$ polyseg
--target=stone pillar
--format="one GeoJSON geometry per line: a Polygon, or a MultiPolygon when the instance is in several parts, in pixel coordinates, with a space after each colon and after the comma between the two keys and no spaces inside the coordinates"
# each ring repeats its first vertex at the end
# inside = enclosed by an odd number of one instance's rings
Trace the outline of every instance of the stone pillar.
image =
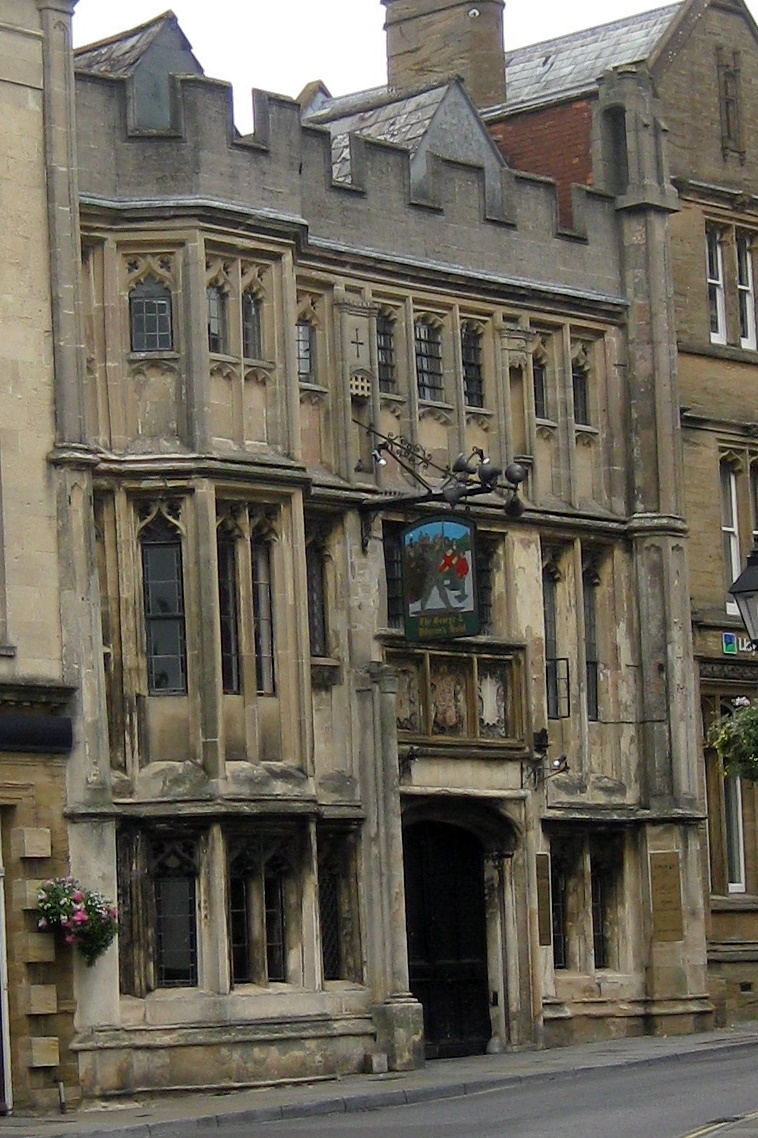
{"type": "Polygon", "coordinates": [[[373,1008],[380,1049],[387,1052],[390,1070],[409,1070],[423,1065],[423,1009],[409,991],[401,819],[395,701],[398,680],[393,669],[381,664],[370,665],[373,692],[377,806],[379,847],[385,928],[381,932],[386,937],[388,949],[387,974],[388,993],[383,1003],[373,1008]]]}
{"type": "Polygon", "coordinates": [[[75,147],[75,110],[73,56],[71,40],[71,22],[75,0],[38,0],[43,34],[45,162],[48,200],[48,219],[53,328],[56,426],[58,439],[80,444],[85,438],[83,381],[84,363],[79,270],[81,256],[75,147]]]}

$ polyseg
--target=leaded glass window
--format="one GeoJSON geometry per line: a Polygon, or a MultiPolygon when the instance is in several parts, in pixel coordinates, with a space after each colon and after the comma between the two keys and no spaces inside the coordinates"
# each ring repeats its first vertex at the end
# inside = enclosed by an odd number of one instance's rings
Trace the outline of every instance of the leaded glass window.
{"type": "Polygon", "coordinates": [[[132,289],[129,295],[130,321],[130,346],[132,352],[150,352],[171,351],[173,347],[172,324],[172,300],[169,288],[150,274],[132,289]]]}

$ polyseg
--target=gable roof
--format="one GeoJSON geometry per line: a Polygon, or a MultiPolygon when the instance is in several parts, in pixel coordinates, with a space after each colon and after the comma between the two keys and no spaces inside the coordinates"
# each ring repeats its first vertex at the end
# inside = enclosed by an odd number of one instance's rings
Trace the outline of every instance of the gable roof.
{"type": "Polygon", "coordinates": [[[489,118],[493,111],[507,111],[522,110],[593,91],[601,74],[607,69],[648,59],[685,5],[683,0],[679,2],[612,22],[518,49],[506,54],[506,83],[507,99],[504,106],[488,109],[484,117],[489,118]]]}
{"type": "Polygon", "coordinates": [[[165,29],[170,28],[178,34],[187,50],[191,53],[191,45],[182,32],[175,14],[170,9],[148,22],[113,36],[76,49],[74,53],[76,71],[112,78],[127,77],[132,75],[148,49],[165,29]]]}
{"type": "Polygon", "coordinates": [[[350,169],[349,134],[354,134],[401,146],[415,153],[429,128],[436,112],[448,91],[449,83],[430,87],[418,88],[398,94],[396,90],[382,87],[339,97],[334,97],[320,103],[315,111],[304,113],[304,123],[328,126],[332,137],[333,176],[339,180],[348,178],[350,169]]]}

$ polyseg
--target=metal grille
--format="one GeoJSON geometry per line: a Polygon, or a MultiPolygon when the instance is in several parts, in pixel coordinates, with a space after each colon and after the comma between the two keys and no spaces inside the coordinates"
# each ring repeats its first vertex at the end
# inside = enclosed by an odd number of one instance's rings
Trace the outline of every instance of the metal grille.
{"type": "Polygon", "coordinates": [[[481,633],[490,636],[493,632],[493,608],[492,604],[493,586],[494,562],[497,547],[494,542],[480,539],[477,544],[476,578],[478,599],[478,607],[481,633]]]}
{"type": "Polygon", "coordinates": [[[462,363],[466,406],[484,407],[484,395],[482,365],[482,335],[478,329],[470,327],[464,327],[461,334],[462,363]]]}
{"type": "Polygon", "coordinates": [[[380,315],[377,320],[377,340],[378,374],[380,391],[392,393],[396,388],[396,371],[394,337],[394,321],[386,315],[380,315]]]}
{"type": "Polygon", "coordinates": [[[597,863],[593,857],[591,861],[591,886],[594,964],[596,969],[604,969],[609,967],[609,947],[607,931],[609,887],[607,866],[597,863]]]}
{"type": "Polygon", "coordinates": [[[401,628],[403,624],[403,610],[402,559],[400,527],[385,522],[383,529],[383,543],[387,601],[387,625],[391,628],[401,628]]]}
{"type": "Polygon", "coordinates": [[[426,320],[418,320],[415,324],[415,350],[418,394],[421,399],[441,401],[444,395],[443,380],[441,330],[426,320]]]}
{"type": "Polygon", "coordinates": [[[298,380],[302,383],[313,383],[315,378],[314,328],[309,321],[299,321],[296,326],[296,343],[298,380]]]}
{"type": "Polygon", "coordinates": [[[340,979],[342,975],[340,883],[340,877],[337,868],[333,866],[323,866],[319,876],[319,904],[322,950],[324,979],[329,980],[340,979]]]}
{"type": "Polygon", "coordinates": [[[327,623],[324,572],[324,557],[322,548],[314,542],[310,542],[306,549],[306,557],[310,643],[311,656],[324,657],[328,655],[327,638],[327,623]]]}
{"type": "Polygon", "coordinates": [[[560,860],[553,858],[551,862],[551,899],[552,921],[553,955],[553,964],[555,969],[566,969],[568,965],[568,953],[567,872],[566,867],[560,860]]]}

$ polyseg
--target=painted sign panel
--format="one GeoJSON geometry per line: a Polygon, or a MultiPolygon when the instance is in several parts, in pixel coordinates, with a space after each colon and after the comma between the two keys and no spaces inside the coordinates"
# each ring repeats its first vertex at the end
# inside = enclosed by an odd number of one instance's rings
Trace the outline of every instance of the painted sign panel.
{"type": "Polygon", "coordinates": [[[722,632],[721,636],[722,640],[722,650],[724,655],[754,654],[755,650],[749,637],[731,632],[722,632]]]}
{"type": "Polygon", "coordinates": [[[652,900],[653,939],[658,942],[682,941],[684,937],[681,889],[680,858],[678,851],[650,853],[651,896],[652,900]]]}
{"type": "Polygon", "coordinates": [[[402,535],[402,561],[405,633],[408,640],[421,641],[473,635],[479,633],[479,621],[475,573],[475,524],[468,519],[453,518],[449,515],[439,515],[406,527],[402,535]]]}

